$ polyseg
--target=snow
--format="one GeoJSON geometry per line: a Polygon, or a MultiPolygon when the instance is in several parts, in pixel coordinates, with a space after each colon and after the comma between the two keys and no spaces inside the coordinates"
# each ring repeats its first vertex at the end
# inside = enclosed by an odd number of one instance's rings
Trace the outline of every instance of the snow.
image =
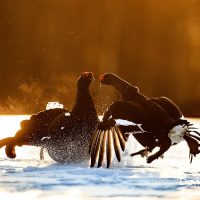
{"type": "Polygon", "coordinates": [[[136,125],[136,124],[130,121],[121,119],[117,119],[116,122],[118,125],[126,125],[127,126],[132,125],[136,125]]]}
{"type": "Polygon", "coordinates": [[[42,141],[47,139],[48,140],[52,137],[44,137],[41,139],[42,141]]]}
{"type": "Polygon", "coordinates": [[[46,110],[58,108],[64,108],[63,104],[61,104],[58,102],[48,102],[46,106],[46,110]]]}
{"type": "Polygon", "coordinates": [[[66,116],[70,116],[70,113],[66,112],[65,115],[66,116]]]}
{"type": "MultiPolygon", "coordinates": [[[[133,199],[135,198],[143,200],[166,199],[199,199],[200,191],[200,155],[195,157],[191,166],[189,163],[189,151],[185,141],[179,144],[170,148],[170,150],[164,155],[164,159],[157,160],[151,164],[147,164],[145,159],[138,156],[131,158],[129,154],[141,149],[141,147],[132,136],[130,136],[126,149],[122,157],[122,162],[118,163],[115,158],[110,169],[102,168],[89,168],[89,162],[77,164],[67,165],[58,164],[50,159],[45,151],[45,161],[40,161],[39,154],[41,148],[31,147],[18,147],[16,150],[17,158],[13,160],[6,158],[3,147],[0,151],[0,199],[15,199],[15,200],[28,198],[29,200],[36,199],[44,200],[45,199],[80,199],[89,200],[94,199],[98,200],[107,199],[115,200],[122,199],[133,199]]],[[[200,120],[193,119],[192,122],[200,128],[200,120]]],[[[1,128],[1,116],[0,119],[0,131],[4,131],[1,128]]]]}

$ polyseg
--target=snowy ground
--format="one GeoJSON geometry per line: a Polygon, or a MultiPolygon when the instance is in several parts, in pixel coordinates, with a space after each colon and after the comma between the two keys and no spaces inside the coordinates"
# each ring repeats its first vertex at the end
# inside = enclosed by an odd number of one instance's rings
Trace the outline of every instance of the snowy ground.
{"type": "MultiPolygon", "coordinates": [[[[90,199],[135,199],[150,200],[162,198],[163,199],[199,199],[200,193],[200,156],[197,156],[193,161],[192,165],[189,164],[188,149],[185,142],[171,148],[165,155],[164,159],[160,159],[150,164],[146,164],[145,158],[136,157],[132,159],[127,155],[141,148],[132,137],[127,146],[127,150],[124,154],[122,162],[118,164],[115,159],[111,169],[107,169],[103,168],[97,169],[96,168],[90,169],[87,162],[79,165],[63,165],[57,164],[53,161],[45,153],[45,161],[39,161],[39,148],[25,147],[17,148],[17,158],[14,160],[7,159],[3,149],[0,150],[0,199],[15,199],[15,200],[28,198],[29,200],[34,199],[90,199]]],[[[1,138],[6,136],[13,135],[18,127],[19,121],[28,116],[8,117],[0,116],[0,126],[1,138]]],[[[200,120],[191,120],[200,128],[200,120]]]]}

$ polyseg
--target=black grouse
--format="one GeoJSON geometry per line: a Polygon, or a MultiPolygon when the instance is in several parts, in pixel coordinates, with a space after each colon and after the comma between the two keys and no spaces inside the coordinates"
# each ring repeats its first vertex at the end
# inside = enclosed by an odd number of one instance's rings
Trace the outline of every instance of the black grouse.
{"type": "Polygon", "coordinates": [[[105,149],[106,147],[107,161],[107,167],[109,167],[111,163],[111,141],[113,140],[114,149],[119,162],[120,160],[120,145],[123,151],[126,138],[125,133],[133,133],[133,135],[140,144],[145,148],[140,151],[130,155],[133,156],[138,155],[147,156],[147,162],[150,163],[164,154],[170,147],[170,146],[178,143],[183,139],[185,139],[190,149],[191,163],[193,157],[200,152],[198,148],[200,146],[198,141],[200,141],[199,133],[193,130],[190,123],[184,119],[182,113],[176,104],[171,100],[166,97],[152,98],[148,98],[139,92],[139,89],[114,74],[107,74],[99,76],[102,85],[111,85],[115,87],[121,96],[122,100],[114,102],[108,109],[104,115],[102,121],[99,125],[98,131],[94,135],[93,140],[91,144],[92,148],[90,149],[91,153],[91,167],[95,166],[98,152],[99,152],[98,168],[102,165],[105,149]],[[135,123],[135,125],[123,126],[116,126],[115,121],[117,119],[121,119],[130,121],[135,123]],[[156,147],[160,147],[159,151],[152,155],[148,156],[148,153],[152,151],[156,147]],[[192,132],[197,133],[197,135],[190,134],[192,132]]]}
{"type": "Polygon", "coordinates": [[[77,84],[77,91],[75,103],[72,111],[68,113],[64,113],[60,115],[53,121],[49,127],[49,135],[48,133],[49,138],[43,140],[44,146],[48,151],[49,154],[52,159],[58,162],[63,162],[67,163],[72,162],[79,162],[87,160],[90,158],[89,151],[89,147],[91,139],[93,134],[97,128],[98,122],[98,118],[95,106],[91,95],[89,89],[90,84],[94,81],[93,73],[88,72],[84,72],[80,77],[77,84]]]}
{"type": "Polygon", "coordinates": [[[91,95],[89,89],[90,84],[94,81],[93,73],[89,72],[85,72],[78,78],[76,100],[73,108],[71,112],[65,109],[58,108],[44,111],[32,116],[29,120],[25,120],[21,122],[21,128],[14,137],[11,137],[0,140],[0,147],[6,146],[6,153],[8,157],[13,158],[16,156],[15,151],[15,146],[30,145],[43,147],[41,149],[46,148],[49,154],[52,159],[58,162],[77,162],[82,161],[89,160],[89,145],[93,134],[97,127],[98,119],[95,106],[91,95]]]}

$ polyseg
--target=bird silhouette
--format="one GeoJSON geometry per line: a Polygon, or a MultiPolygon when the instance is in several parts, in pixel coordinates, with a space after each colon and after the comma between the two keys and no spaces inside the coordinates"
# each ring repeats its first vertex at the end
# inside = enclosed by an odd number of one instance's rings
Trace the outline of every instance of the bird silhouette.
{"type": "Polygon", "coordinates": [[[107,155],[107,168],[111,165],[112,156],[111,151],[113,143],[116,156],[119,162],[121,160],[120,147],[124,151],[126,139],[127,141],[126,133],[132,133],[136,140],[145,148],[137,152],[131,154],[131,156],[139,155],[143,156],[147,156],[147,163],[150,163],[164,154],[171,146],[176,144],[185,138],[190,150],[190,160],[192,163],[192,158],[200,152],[198,148],[200,146],[198,141],[200,141],[199,133],[195,131],[189,122],[183,118],[182,113],[178,107],[173,101],[166,97],[153,98],[149,98],[139,92],[139,89],[121,78],[114,74],[105,74],[100,76],[100,81],[102,85],[112,85],[119,93],[122,99],[113,103],[104,114],[102,121],[99,126],[91,143],[92,148],[90,149],[91,157],[91,167],[94,167],[99,153],[98,167],[102,166],[105,151],[107,155]],[[134,123],[134,124],[126,126],[116,125],[116,120],[119,119],[127,120],[134,123]],[[156,147],[160,147],[159,151],[152,155],[148,156],[148,154],[156,147]],[[191,133],[191,132],[197,133],[195,135],[191,133]]]}
{"type": "Polygon", "coordinates": [[[29,145],[42,147],[41,154],[41,159],[42,157],[43,149],[46,148],[49,154],[52,159],[58,162],[77,162],[87,160],[89,160],[89,145],[93,134],[96,128],[98,123],[98,119],[95,106],[89,88],[90,84],[94,81],[94,75],[90,72],[85,72],[80,75],[77,84],[77,91],[76,98],[73,109],[70,111],[66,109],[58,108],[43,111],[31,116],[30,120],[23,120],[21,123],[21,129],[17,131],[14,137],[10,137],[0,140],[0,148],[6,145],[6,155],[10,158],[15,158],[16,156],[15,147],[18,146],[29,145]]]}

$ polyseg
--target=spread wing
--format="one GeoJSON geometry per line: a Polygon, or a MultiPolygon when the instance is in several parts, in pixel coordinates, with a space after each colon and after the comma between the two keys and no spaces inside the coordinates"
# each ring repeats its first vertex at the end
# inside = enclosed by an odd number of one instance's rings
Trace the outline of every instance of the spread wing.
{"type": "Polygon", "coordinates": [[[120,150],[124,151],[125,147],[125,143],[127,140],[126,133],[141,134],[146,134],[146,127],[148,127],[148,131],[152,133],[155,129],[159,134],[159,131],[171,125],[181,118],[182,114],[180,110],[173,101],[165,97],[159,97],[161,98],[146,99],[143,103],[139,104],[134,102],[118,101],[112,104],[104,115],[103,122],[100,122],[98,130],[95,133],[93,138],[91,142],[90,150],[91,160],[91,167],[95,166],[98,157],[98,167],[102,166],[105,153],[107,156],[107,167],[109,167],[112,161],[112,152],[113,150],[119,163],[121,159],[120,150]],[[142,127],[143,126],[133,123],[126,126],[122,124],[116,124],[116,119],[119,118],[124,119],[128,119],[132,122],[136,122],[141,124],[145,127],[144,131],[142,127]]]}
{"type": "Polygon", "coordinates": [[[142,129],[141,125],[135,124],[131,122],[125,121],[126,125],[122,124],[124,120],[116,120],[110,119],[106,127],[104,123],[100,121],[98,128],[94,134],[93,135],[90,146],[89,151],[91,158],[91,167],[94,167],[97,161],[97,167],[101,167],[103,163],[105,155],[106,154],[107,169],[108,168],[109,168],[112,162],[113,156],[113,152],[120,163],[121,160],[121,151],[125,151],[125,143],[127,142],[128,138],[128,133],[135,133],[137,134],[146,132],[142,129]]]}
{"type": "Polygon", "coordinates": [[[25,145],[32,145],[41,146],[41,139],[46,136],[48,136],[48,128],[49,126],[56,117],[63,113],[65,113],[69,111],[65,109],[50,109],[52,110],[47,110],[43,111],[31,116],[29,120],[24,120],[20,122],[20,124],[21,128],[17,131],[14,137],[10,137],[0,140],[0,149],[4,146],[6,146],[5,150],[7,155],[9,158],[13,158],[16,156],[15,151],[15,147],[16,145],[20,146],[25,145]]]}

